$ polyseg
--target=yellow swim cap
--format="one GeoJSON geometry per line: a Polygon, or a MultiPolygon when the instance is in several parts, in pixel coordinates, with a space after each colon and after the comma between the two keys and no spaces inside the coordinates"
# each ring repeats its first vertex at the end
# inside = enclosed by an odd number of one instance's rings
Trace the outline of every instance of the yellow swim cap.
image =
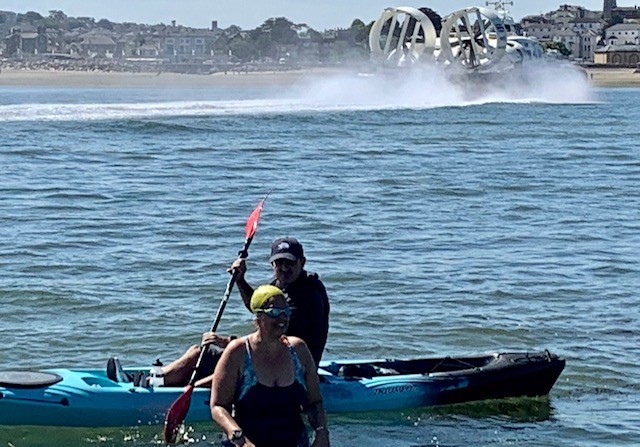
{"type": "Polygon", "coordinates": [[[252,312],[254,313],[263,306],[266,301],[270,298],[275,296],[284,295],[281,289],[275,286],[271,285],[261,285],[255,289],[252,295],[250,303],[250,307],[252,312]]]}

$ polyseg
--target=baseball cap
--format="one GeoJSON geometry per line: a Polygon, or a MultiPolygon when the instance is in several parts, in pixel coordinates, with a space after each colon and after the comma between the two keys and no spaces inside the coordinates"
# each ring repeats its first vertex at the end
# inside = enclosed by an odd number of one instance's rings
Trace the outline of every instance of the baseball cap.
{"type": "Polygon", "coordinates": [[[284,238],[278,238],[273,242],[269,262],[272,262],[278,259],[287,259],[292,261],[296,261],[304,257],[303,247],[297,239],[290,237],[286,237],[284,238]]]}

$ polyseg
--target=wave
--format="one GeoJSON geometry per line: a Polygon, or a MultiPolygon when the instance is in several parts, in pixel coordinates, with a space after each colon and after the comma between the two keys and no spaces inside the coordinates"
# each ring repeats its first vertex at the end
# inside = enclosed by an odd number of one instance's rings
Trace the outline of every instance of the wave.
{"type": "Polygon", "coordinates": [[[460,82],[448,78],[441,72],[425,70],[388,74],[352,74],[311,80],[306,83],[277,92],[273,98],[226,100],[147,101],[132,103],[33,103],[0,105],[0,122],[45,121],[137,120],[146,118],[227,116],[232,115],[283,114],[339,112],[405,109],[426,109],[450,107],[467,107],[495,103],[511,103],[522,104],[551,103],[568,104],[593,102],[591,90],[586,80],[570,71],[561,72],[556,69],[536,72],[527,72],[526,78],[499,77],[497,83],[478,80],[460,82]]]}
{"type": "Polygon", "coordinates": [[[158,102],[124,103],[58,104],[53,103],[45,104],[27,104],[0,106],[0,122],[15,121],[82,121],[105,120],[118,120],[152,118],[179,116],[202,116],[259,113],[286,111],[292,109],[290,104],[259,100],[250,100],[246,101],[180,101],[158,102]]]}

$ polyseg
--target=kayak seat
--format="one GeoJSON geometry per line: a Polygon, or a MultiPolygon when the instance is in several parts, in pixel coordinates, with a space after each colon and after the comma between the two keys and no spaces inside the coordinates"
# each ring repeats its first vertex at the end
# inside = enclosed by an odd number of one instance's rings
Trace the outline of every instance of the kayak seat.
{"type": "Polygon", "coordinates": [[[111,380],[115,382],[133,382],[133,377],[124,371],[120,362],[118,358],[113,356],[108,359],[106,370],[107,377],[111,380]]]}

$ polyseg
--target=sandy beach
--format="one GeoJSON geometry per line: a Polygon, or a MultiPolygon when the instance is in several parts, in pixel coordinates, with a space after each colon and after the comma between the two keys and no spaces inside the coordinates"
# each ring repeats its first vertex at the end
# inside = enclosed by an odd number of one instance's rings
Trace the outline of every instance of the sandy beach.
{"type": "MultiPolygon", "coordinates": [[[[31,70],[2,69],[0,73],[0,86],[94,87],[203,87],[208,86],[253,87],[281,85],[288,85],[346,72],[333,69],[321,69],[277,72],[219,73],[207,75],[167,73],[133,73],[123,72],[31,70]]],[[[595,86],[604,87],[640,87],[640,74],[633,69],[621,68],[585,68],[590,83],[595,86]]]]}
{"type": "Polygon", "coordinates": [[[218,86],[239,87],[255,87],[277,85],[288,85],[301,82],[319,76],[328,75],[336,71],[328,70],[283,71],[279,72],[219,73],[207,75],[197,74],[159,73],[133,73],[125,72],[30,70],[3,69],[0,73],[0,86],[34,86],[67,87],[192,87],[218,86]]]}
{"type": "Polygon", "coordinates": [[[585,68],[590,83],[596,86],[603,87],[640,87],[640,73],[637,73],[635,69],[629,68],[585,68]]]}

